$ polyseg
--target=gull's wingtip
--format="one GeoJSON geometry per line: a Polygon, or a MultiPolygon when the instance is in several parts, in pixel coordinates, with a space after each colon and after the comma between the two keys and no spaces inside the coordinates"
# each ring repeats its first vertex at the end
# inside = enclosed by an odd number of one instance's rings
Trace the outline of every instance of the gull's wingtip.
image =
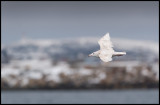
{"type": "Polygon", "coordinates": [[[110,39],[110,36],[108,31],[104,36],[105,38],[110,39]]]}
{"type": "Polygon", "coordinates": [[[106,35],[109,35],[109,32],[107,32],[106,35]]]}
{"type": "Polygon", "coordinates": [[[109,36],[110,37],[109,33],[108,31],[105,35],[105,36],[109,36]]]}

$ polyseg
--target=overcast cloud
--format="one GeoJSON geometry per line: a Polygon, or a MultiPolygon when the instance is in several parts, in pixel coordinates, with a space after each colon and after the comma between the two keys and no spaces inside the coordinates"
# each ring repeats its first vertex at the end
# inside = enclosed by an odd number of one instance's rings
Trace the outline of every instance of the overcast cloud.
{"type": "Polygon", "coordinates": [[[102,37],[106,32],[110,32],[111,37],[116,37],[132,39],[141,40],[149,40],[153,41],[158,42],[159,34],[159,6],[158,1],[127,1],[114,1],[116,2],[108,1],[51,1],[1,1],[1,19],[2,33],[1,31],[2,39],[2,44],[9,44],[16,41],[20,40],[23,35],[30,38],[38,39],[59,38],[57,39],[66,38],[91,36],[102,37]]]}

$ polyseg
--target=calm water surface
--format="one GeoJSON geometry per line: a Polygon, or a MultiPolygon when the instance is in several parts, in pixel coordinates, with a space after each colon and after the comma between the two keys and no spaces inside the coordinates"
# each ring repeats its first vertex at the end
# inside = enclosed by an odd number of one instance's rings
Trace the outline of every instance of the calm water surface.
{"type": "Polygon", "coordinates": [[[79,103],[89,103],[87,104],[91,103],[110,104],[114,103],[115,104],[117,103],[122,104],[127,103],[125,104],[133,103],[133,104],[137,103],[142,104],[147,103],[151,103],[158,104],[159,102],[159,89],[152,89],[148,90],[35,90],[17,91],[2,91],[1,94],[1,103],[4,104],[8,103],[9,104],[51,104],[62,103],[66,104],[79,103]]]}

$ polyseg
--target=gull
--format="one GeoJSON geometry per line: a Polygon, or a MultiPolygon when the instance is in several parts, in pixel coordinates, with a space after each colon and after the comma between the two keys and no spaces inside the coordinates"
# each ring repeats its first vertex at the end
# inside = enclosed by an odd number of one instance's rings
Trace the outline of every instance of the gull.
{"type": "Polygon", "coordinates": [[[91,56],[99,57],[102,61],[107,62],[112,61],[112,57],[117,56],[121,56],[126,55],[126,52],[117,52],[113,50],[113,46],[111,41],[110,38],[109,33],[106,33],[98,42],[98,43],[100,46],[100,50],[94,52],[88,55],[91,56]]]}

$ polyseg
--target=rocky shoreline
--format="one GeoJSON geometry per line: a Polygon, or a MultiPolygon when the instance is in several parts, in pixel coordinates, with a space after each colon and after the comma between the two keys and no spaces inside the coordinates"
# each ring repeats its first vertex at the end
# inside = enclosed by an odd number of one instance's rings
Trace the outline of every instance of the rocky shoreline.
{"type": "Polygon", "coordinates": [[[132,66],[123,65],[124,62],[118,62],[118,65],[116,61],[106,65],[101,64],[99,65],[84,65],[80,63],[72,65],[65,62],[62,63],[60,63],[53,65],[52,69],[48,69],[48,72],[44,69],[40,70],[29,67],[28,66],[23,68],[21,67],[17,67],[10,71],[9,72],[8,66],[4,66],[1,73],[2,73],[1,84],[1,89],[6,90],[13,90],[20,89],[24,90],[31,89],[84,89],[120,89],[151,88],[159,88],[159,76],[155,71],[153,67],[142,63],[138,63],[134,65],[132,62],[132,66]],[[31,76],[34,75],[34,78],[31,76]]]}

